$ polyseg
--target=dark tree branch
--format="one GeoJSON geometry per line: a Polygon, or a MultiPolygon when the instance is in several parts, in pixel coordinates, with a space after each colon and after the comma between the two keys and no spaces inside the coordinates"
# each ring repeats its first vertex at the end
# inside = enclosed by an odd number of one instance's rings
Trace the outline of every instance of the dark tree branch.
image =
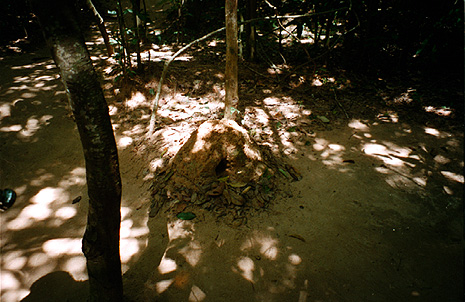
{"type": "Polygon", "coordinates": [[[105,45],[107,49],[108,56],[112,56],[114,52],[112,45],[110,43],[107,31],[106,30],[105,24],[103,19],[92,2],[91,0],[86,0],[86,3],[89,8],[93,13],[97,21],[98,26],[104,40],[105,45]]]}

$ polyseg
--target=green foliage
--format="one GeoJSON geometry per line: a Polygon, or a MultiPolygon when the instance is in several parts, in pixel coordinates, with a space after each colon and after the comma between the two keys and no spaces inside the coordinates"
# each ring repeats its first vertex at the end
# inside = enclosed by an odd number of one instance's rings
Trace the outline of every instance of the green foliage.
{"type": "Polygon", "coordinates": [[[182,212],[177,214],[177,218],[181,219],[182,220],[191,220],[197,217],[196,216],[194,213],[190,212],[182,212]]]}
{"type": "Polygon", "coordinates": [[[294,126],[289,128],[286,130],[289,132],[296,132],[296,127],[294,126]]]}

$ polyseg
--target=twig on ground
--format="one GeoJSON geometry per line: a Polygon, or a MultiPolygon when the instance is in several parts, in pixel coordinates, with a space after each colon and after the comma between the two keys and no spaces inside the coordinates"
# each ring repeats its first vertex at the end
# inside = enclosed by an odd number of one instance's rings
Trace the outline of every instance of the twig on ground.
{"type": "Polygon", "coordinates": [[[257,74],[258,75],[262,76],[263,77],[268,78],[268,75],[264,74],[261,73],[255,70],[249,66],[245,64],[242,65],[244,66],[250,70],[251,71],[257,74]]]}
{"type": "Polygon", "coordinates": [[[335,89],[333,89],[334,97],[335,97],[335,101],[337,104],[345,114],[345,116],[348,118],[346,119],[350,119],[350,118],[348,114],[340,102],[338,101],[335,89]]]}

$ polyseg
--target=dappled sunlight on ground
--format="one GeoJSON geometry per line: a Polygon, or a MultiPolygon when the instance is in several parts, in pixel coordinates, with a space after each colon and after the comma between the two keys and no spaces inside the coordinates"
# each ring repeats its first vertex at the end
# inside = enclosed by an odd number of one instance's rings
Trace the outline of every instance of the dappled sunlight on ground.
{"type": "MultiPolygon", "coordinates": [[[[154,62],[162,62],[162,61],[170,59],[172,55],[174,55],[175,51],[173,51],[172,47],[165,45],[161,47],[157,45],[153,44],[152,49],[150,49],[146,51],[141,54],[141,57],[147,60],[147,61],[150,60],[154,62]]],[[[188,61],[194,58],[190,55],[184,54],[179,56],[174,60],[181,61],[188,61]]]]}
{"type": "MultiPolygon", "coordinates": [[[[75,204],[71,203],[77,186],[85,193],[85,172],[83,168],[76,168],[59,180],[56,187],[46,187],[41,189],[27,200],[23,198],[33,189],[27,186],[22,190],[16,190],[22,193],[14,207],[1,214],[2,234],[2,267],[1,271],[2,281],[2,301],[18,301],[29,293],[29,288],[33,282],[53,271],[61,270],[69,273],[75,281],[87,280],[86,260],[81,250],[83,233],[85,228],[87,199],[75,204]]],[[[134,221],[131,214],[133,209],[122,207],[121,239],[120,246],[123,271],[128,270],[128,264],[146,245],[148,230],[145,219],[134,221]]],[[[35,187],[57,182],[55,174],[46,181],[33,182],[35,187]]]]}
{"type": "Polygon", "coordinates": [[[169,220],[166,226],[169,240],[158,267],[151,274],[144,287],[145,295],[139,295],[136,299],[142,300],[163,299],[183,301],[204,301],[220,296],[227,300],[229,296],[251,295],[254,300],[272,299],[273,295],[288,294],[292,290],[294,296],[299,296],[297,280],[300,273],[303,260],[299,253],[294,251],[292,245],[282,245],[274,228],[270,227],[266,230],[242,231],[236,230],[237,235],[230,236],[235,232],[227,226],[211,221],[212,215],[204,211],[200,221],[169,220]],[[240,289],[235,287],[239,284],[244,284],[240,289]]]}
{"type": "MultiPolygon", "coordinates": [[[[291,69],[285,64],[270,68],[271,79],[262,79],[269,66],[263,67],[261,74],[241,75],[242,125],[251,137],[283,161],[290,162],[304,177],[276,191],[268,208],[250,212],[243,224],[233,229],[212,212],[199,207],[188,208],[198,216],[190,221],[181,220],[164,208],[154,219],[149,217],[152,184],[197,127],[207,120],[222,118],[224,91],[224,67],[216,62],[198,66],[192,53],[179,57],[168,72],[160,101],[155,132],[149,139],[145,136],[161,64],[176,51],[171,46],[153,47],[142,53],[143,60],[157,64],[152,77],[142,84],[126,87],[112,84],[118,71],[107,64],[115,62],[104,55],[101,41],[89,43],[93,60],[105,74],[105,90],[119,151],[123,188],[120,250],[126,295],[128,301],[229,301],[242,299],[253,301],[402,301],[417,297],[439,302],[447,290],[453,295],[464,277],[457,270],[463,236],[463,133],[410,119],[398,106],[415,106],[426,94],[411,85],[394,89],[388,87],[376,95],[390,107],[380,110],[372,105],[373,99],[363,102],[343,90],[354,84],[345,72],[335,75],[324,68],[289,76],[289,83],[280,82],[291,69]]],[[[50,58],[39,53],[19,60],[3,61],[0,70],[8,79],[0,87],[0,138],[4,141],[0,153],[0,189],[10,187],[18,193],[16,204],[1,215],[1,300],[8,302],[37,294],[35,302],[46,297],[50,278],[56,286],[82,285],[87,278],[85,258],[80,249],[86,222],[87,200],[84,162],[78,135],[68,109],[66,97],[50,58]]],[[[452,118],[455,108],[422,102],[417,108],[440,118],[452,118]]],[[[218,46],[214,40],[207,43],[211,47],[218,46]]],[[[193,151],[208,147],[200,144],[193,151]]],[[[218,58],[223,54],[214,48],[218,58]]]]}
{"type": "Polygon", "coordinates": [[[38,57],[39,61],[32,64],[24,65],[12,65],[4,67],[0,70],[7,78],[10,73],[11,77],[9,85],[2,85],[0,92],[2,99],[0,102],[0,132],[16,134],[18,139],[25,141],[34,141],[34,134],[41,129],[53,122],[55,107],[51,107],[47,114],[35,114],[34,109],[50,105],[41,104],[45,95],[54,97],[56,103],[61,107],[66,105],[63,103],[64,93],[60,90],[61,84],[58,80],[58,76],[51,59],[44,60],[44,57],[38,57]],[[25,116],[26,112],[32,114],[25,116]]]}
{"type": "MultiPolygon", "coordinates": [[[[451,276],[443,268],[453,269],[462,232],[461,205],[463,190],[463,135],[429,124],[425,125],[406,119],[405,113],[395,107],[379,110],[366,106],[375,113],[366,117],[349,117],[353,101],[344,98],[344,89],[353,85],[346,75],[334,76],[323,70],[312,76],[296,77],[290,87],[303,90],[302,94],[261,84],[259,79],[245,80],[252,93],[242,91],[247,102],[242,110],[243,126],[254,140],[288,161],[304,175],[303,179],[279,194],[272,207],[256,217],[248,217],[247,225],[236,230],[226,227],[201,209],[193,208],[197,216],[193,221],[177,220],[165,212],[148,221],[150,232],[146,250],[140,249],[137,259],[156,258],[151,264],[135,263],[136,270],[128,270],[126,282],[139,278],[147,281],[133,293],[135,301],[156,299],[196,301],[206,301],[213,298],[228,302],[230,296],[251,297],[255,301],[305,301],[309,297],[319,300],[349,301],[344,295],[364,300],[383,300],[394,297],[404,300],[414,296],[434,296],[433,287],[437,289],[436,275],[451,280],[451,276]],[[329,95],[320,96],[317,89],[327,89],[336,88],[329,95]],[[453,261],[437,256],[445,252],[453,261]],[[169,241],[159,247],[164,238],[169,241]],[[422,254],[423,260],[418,260],[417,254],[422,254]]],[[[148,156],[150,163],[143,179],[156,181],[156,175],[164,169],[193,131],[205,120],[221,118],[223,87],[211,79],[220,80],[220,67],[216,72],[209,66],[188,69],[183,65],[177,65],[163,90],[156,132],[147,142],[139,138],[144,128],[147,111],[137,114],[138,120],[131,120],[131,126],[141,132],[125,132],[119,144],[123,148],[131,148],[148,156]],[[198,77],[200,71],[210,76],[198,77]]],[[[417,101],[416,90],[408,90],[380,98],[393,106],[410,106],[417,101]]],[[[145,96],[145,105],[117,109],[129,116],[144,107],[150,108],[149,97],[145,96]]],[[[195,150],[207,147],[199,144],[195,150]]]]}
{"type": "Polygon", "coordinates": [[[133,208],[124,206],[126,203],[123,197],[123,205],[121,209],[121,213],[122,217],[120,229],[120,253],[123,273],[129,269],[129,263],[134,261],[137,257],[147,245],[147,238],[149,233],[149,229],[146,225],[146,219],[142,219],[135,213],[133,208]]]}
{"type": "MultiPolygon", "coordinates": [[[[260,143],[268,145],[273,152],[277,154],[281,152],[286,155],[290,156],[297,152],[297,148],[299,144],[297,141],[301,127],[301,122],[305,123],[305,119],[311,115],[311,111],[305,108],[300,104],[289,97],[278,98],[276,97],[269,97],[262,101],[264,106],[251,106],[246,109],[243,124],[249,131],[249,135],[260,143]]],[[[306,134],[311,135],[307,132],[306,134]]]]}
{"type": "MultiPolygon", "coordinates": [[[[86,179],[83,154],[76,127],[67,106],[67,100],[58,77],[57,72],[47,51],[41,51],[35,54],[4,60],[1,66],[2,79],[0,91],[0,137],[2,141],[0,160],[0,189],[11,188],[17,193],[17,200],[12,208],[0,213],[1,237],[1,301],[10,302],[20,301],[26,295],[34,301],[43,301],[44,297],[34,298],[37,288],[32,285],[41,284],[41,279],[55,278],[52,272],[62,271],[67,273],[65,278],[57,278],[70,288],[87,280],[86,260],[81,250],[81,243],[85,228],[87,212],[86,179]]],[[[123,195],[122,204],[132,206],[122,208],[121,255],[124,272],[146,245],[148,230],[145,219],[133,216],[143,199],[135,201],[123,195]]],[[[53,301],[54,295],[67,290],[59,283],[48,294],[53,301]]],[[[121,137],[119,141],[122,150],[131,143],[130,138],[121,137]]],[[[77,293],[77,297],[85,297],[86,291],[77,293]]],[[[126,184],[125,190],[130,190],[131,186],[126,184]]],[[[46,288],[39,291],[47,292],[46,288]]]]}
{"type": "Polygon", "coordinates": [[[46,178],[42,178],[38,181],[33,181],[22,189],[17,202],[9,211],[2,213],[2,267],[1,276],[9,276],[14,285],[6,288],[2,286],[2,301],[18,301],[27,294],[30,286],[34,281],[54,270],[63,270],[69,272],[75,280],[83,280],[87,279],[85,260],[81,251],[81,238],[85,220],[83,209],[71,203],[73,195],[77,188],[83,188],[85,184],[85,175],[78,178],[74,172],[81,168],[77,168],[57,181],[56,174],[50,175],[46,178]],[[52,184],[56,183],[57,187],[45,187],[41,189],[33,189],[52,184]],[[70,225],[80,225],[79,229],[71,228],[70,225]],[[37,190],[36,195],[28,195],[37,190]],[[73,184],[70,184],[70,179],[73,179],[73,184]],[[27,200],[25,196],[31,196],[27,200]]]}
{"type": "Polygon", "coordinates": [[[333,142],[324,136],[317,135],[313,140],[312,147],[318,156],[309,154],[308,158],[314,160],[318,159],[329,168],[337,169],[342,172],[355,169],[358,163],[357,158],[365,157],[373,162],[371,169],[383,175],[386,182],[394,188],[414,191],[427,194],[426,188],[432,177],[436,178],[442,175],[442,181],[445,187],[454,186],[463,182],[463,176],[461,170],[463,166],[463,160],[457,160],[463,152],[456,138],[452,138],[450,133],[431,128],[416,128],[412,130],[411,126],[373,122],[365,122],[358,120],[353,120],[348,123],[349,128],[342,130],[343,141],[339,138],[337,142],[333,142]]]}

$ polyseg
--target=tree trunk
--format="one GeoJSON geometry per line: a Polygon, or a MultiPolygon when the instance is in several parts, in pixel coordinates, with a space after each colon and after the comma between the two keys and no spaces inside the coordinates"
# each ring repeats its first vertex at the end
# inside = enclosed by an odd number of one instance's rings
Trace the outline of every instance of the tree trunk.
{"type": "Polygon", "coordinates": [[[32,0],[32,4],[35,13],[38,17],[57,66],[59,67],[62,80],[65,86],[78,128],[84,152],[89,200],[89,208],[87,225],[83,240],[82,248],[87,260],[90,290],[90,301],[122,301],[122,288],[121,265],[119,250],[119,242],[121,190],[121,183],[116,145],[105,99],[73,12],[71,0],[32,0]]]}
{"type": "Polygon", "coordinates": [[[136,44],[137,65],[138,69],[142,67],[141,57],[140,36],[140,25],[141,21],[138,16],[140,15],[140,0],[131,0],[133,11],[132,13],[135,32],[136,44]]]}
{"type": "Polygon", "coordinates": [[[120,36],[121,48],[120,50],[121,60],[123,67],[123,76],[126,77],[127,73],[127,69],[128,65],[131,68],[132,63],[128,49],[128,45],[126,41],[126,35],[124,18],[121,0],[117,0],[117,16],[120,36]]]}
{"type": "Polygon", "coordinates": [[[328,17],[326,25],[325,40],[325,47],[329,49],[330,45],[330,38],[332,27],[333,20],[335,19],[336,13],[334,13],[329,15],[328,16],[328,17]]]}
{"type": "Polygon", "coordinates": [[[91,0],[86,0],[87,5],[94,15],[100,31],[104,40],[105,45],[106,45],[108,55],[110,58],[113,54],[114,52],[112,45],[110,44],[109,37],[106,30],[105,24],[103,19],[92,2],[91,0]]]}
{"type": "Polygon", "coordinates": [[[238,99],[238,47],[237,24],[237,0],[226,0],[225,6],[226,36],[226,59],[225,82],[225,113],[224,117],[227,119],[236,120],[238,117],[238,112],[237,108],[239,100],[238,99]]]}
{"type": "MultiPolygon", "coordinates": [[[[247,56],[250,61],[256,61],[256,30],[255,26],[252,22],[247,24],[246,25],[246,38],[247,56]]],[[[247,8],[247,20],[251,20],[257,18],[257,0],[248,0],[246,10],[247,8]]]]}

